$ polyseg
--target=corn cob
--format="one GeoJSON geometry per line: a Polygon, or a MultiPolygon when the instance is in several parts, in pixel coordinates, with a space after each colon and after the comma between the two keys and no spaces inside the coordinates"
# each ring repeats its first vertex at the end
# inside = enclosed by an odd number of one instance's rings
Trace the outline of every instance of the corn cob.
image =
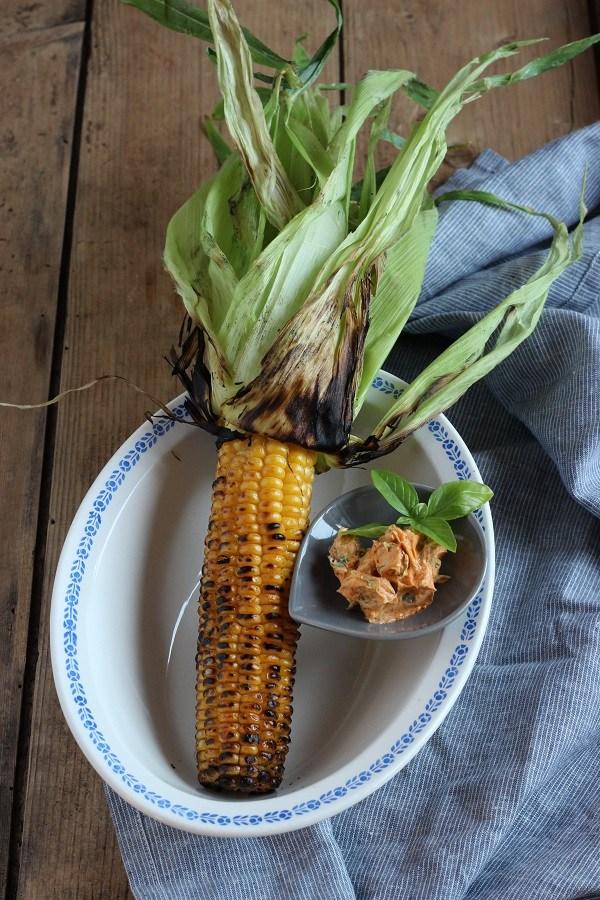
{"type": "Polygon", "coordinates": [[[199,782],[209,787],[259,794],[275,789],[280,784],[290,736],[297,627],[288,614],[288,592],[297,549],[306,529],[314,474],[314,455],[309,451],[255,434],[247,438],[228,441],[220,445],[201,583],[197,678],[196,745],[199,782]]]}

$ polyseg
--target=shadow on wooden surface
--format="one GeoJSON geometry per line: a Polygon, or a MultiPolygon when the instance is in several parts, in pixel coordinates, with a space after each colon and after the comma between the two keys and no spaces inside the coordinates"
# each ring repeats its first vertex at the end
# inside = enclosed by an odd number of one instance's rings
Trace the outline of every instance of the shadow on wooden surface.
{"type": "MultiPolygon", "coordinates": [[[[41,4],[5,0],[0,17],[0,70],[3,76],[0,194],[3,224],[0,257],[4,291],[1,365],[3,394],[14,400],[40,399],[105,373],[122,373],[164,399],[177,392],[160,358],[177,334],[181,310],[160,262],[165,227],[171,214],[213,167],[212,154],[200,132],[200,116],[211,109],[216,95],[215,75],[200,44],[168,32],[114,0],[46,0],[41,4]]],[[[7,899],[122,900],[131,896],[103,799],[101,783],[70,737],[54,695],[48,649],[48,618],[52,580],[63,539],[76,508],[100,467],[143,417],[144,405],[123,387],[104,386],[66,401],[57,412],[0,413],[0,481],[3,499],[0,544],[3,548],[1,625],[8,636],[1,649],[2,681],[0,832],[12,831],[7,899]]],[[[330,62],[327,78],[353,80],[370,67],[406,67],[438,87],[466,58],[509,39],[547,34],[554,45],[591,33],[595,26],[586,0],[466,1],[457,7],[438,0],[344,0],[346,26],[341,59],[330,62]]],[[[597,118],[600,107],[594,58],[590,52],[563,69],[487,97],[467,110],[451,128],[450,141],[478,150],[490,145],[511,158],[597,118]]],[[[330,25],[330,8],[321,0],[304,3],[253,0],[240,6],[245,21],[265,42],[286,53],[297,35],[306,33],[315,45],[330,25]]],[[[415,109],[399,103],[395,115],[399,127],[414,121],[415,109]]],[[[9,845],[0,846],[0,876],[7,872],[9,845]]],[[[458,150],[457,165],[470,155],[458,150]]]]}

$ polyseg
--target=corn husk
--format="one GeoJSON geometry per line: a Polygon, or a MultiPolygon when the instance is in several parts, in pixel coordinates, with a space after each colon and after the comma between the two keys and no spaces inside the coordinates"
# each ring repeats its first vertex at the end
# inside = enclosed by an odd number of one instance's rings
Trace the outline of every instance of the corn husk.
{"type": "Polygon", "coordinates": [[[442,202],[495,203],[514,213],[545,216],[554,236],[541,269],[460,337],[407,387],[366,440],[352,436],[352,425],[370,385],[417,303],[437,222],[437,206],[428,189],[447,153],[446,129],[465,104],[496,88],[530,78],[569,60],[600,39],[598,34],[554,50],[505,75],[488,74],[493,63],[513,56],[538,41],[514,41],[470,61],[438,92],[407,70],[369,71],[355,86],[344,85],[349,101],[342,107],[330,103],[332,85],[319,86],[317,80],[343,26],[338,0],[329,0],[336,17],[334,28],[312,57],[298,39],[289,60],[274,53],[240,25],[229,0],[209,0],[207,12],[178,0],[127,0],[166,25],[209,42],[223,100],[204,123],[220,167],[175,214],[168,227],[164,259],[187,311],[186,337],[172,355],[173,368],[189,390],[191,409],[197,423],[223,436],[254,431],[320,451],[320,466],[353,465],[391,451],[411,432],[448,407],[530,335],[539,318],[552,283],[581,253],[584,204],[574,234],[550,215],[479,192],[452,192],[442,202]],[[424,116],[405,137],[388,127],[392,99],[400,90],[424,108],[424,116]],[[361,129],[369,130],[364,179],[355,180],[357,142],[361,129]],[[398,154],[386,171],[375,168],[379,142],[391,142],[398,154]],[[223,121],[229,138],[219,130],[223,121]]]}

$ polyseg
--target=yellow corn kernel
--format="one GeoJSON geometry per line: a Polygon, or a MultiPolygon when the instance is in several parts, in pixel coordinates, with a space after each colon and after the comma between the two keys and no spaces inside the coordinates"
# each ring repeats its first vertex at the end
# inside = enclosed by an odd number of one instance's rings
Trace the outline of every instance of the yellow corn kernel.
{"type": "Polygon", "coordinates": [[[314,471],[313,453],[259,435],[225,442],[220,446],[209,528],[206,538],[199,607],[200,623],[197,664],[197,689],[196,738],[199,781],[206,786],[258,794],[276,788],[281,780],[291,726],[293,678],[297,628],[287,612],[288,590],[298,544],[306,529],[314,471]]]}

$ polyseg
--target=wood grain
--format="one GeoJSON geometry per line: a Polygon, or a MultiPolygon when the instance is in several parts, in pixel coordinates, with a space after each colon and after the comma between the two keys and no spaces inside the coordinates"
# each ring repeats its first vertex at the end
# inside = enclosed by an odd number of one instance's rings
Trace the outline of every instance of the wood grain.
{"type": "MultiPolygon", "coordinates": [[[[114,0],[97,0],[94,5],[77,196],[61,388],[71,387],[104,373],[123,373],[155,395],[167,399],[178,392],[161,358],[177,335],[182,311],[160,261],[168,217],[214,167],[210,148],[200,134],[200,117],[211,109],[216,97],[215,74],[200,43],[171,33],[114,0]]],[[[142,421],[146,406],[137,395],[113,384],[67,400],[59,411],[50,511],[54,523],[48,531],[44,596],[34,703],[19,892],[19,898],[46,900],[49,896],[77,900],[120,900],[130,895],[104,802],[101,783],[72,740],[58,707],[51,676],[48,648],[48,614],[52,579],[66,530],[90,482],[127,435],[142,421]]],[[[247,24],[268,43],[288,54],[295,36],[312,31],[315,46],[332,23],[320,0],[299,5],[288,0],[280,4],[253,3],[254,14],[244,16],[247,24]]],[[[328,77],[339,79],[335,61],[328,77]]]]}
{"type": "MultiPolygon", "coordinates": [[[[49,8],[8,0],[0,11],[0,272],[3,299],[0,321],[0,379],[2,399],[20,402],[48,398],[75,106],[75,97],[81,49],[83,2],[56,2],[49,8]]],[[[35,631],[36,615],[30,612],[46,418],[44,410],[27,413],[5,409],[0,411],[0,495],[2,499],[0,530],[0,775],[0,884],[3,889],[7,874],[13,804],[17,831],[20,817],[20,796],[13,803],[18,749],[26,750],[28,708],[21,713],[25,680],[28,631],[35,631]],[[20,724],[23,728],[19,745],[20,724]]]]}
{"type": "MultiPolygon", "coordinates": [[[[30,2],[30,0],[3,0],[0,18],[0,40],[17,40],[26,39],[34,43],[40,33],[78,22],[83,23],[85,4],[82,0],[41,0],[41,2],[30,2]]],[[[46,35],[48,40],[54,40],[55,35],[46,35]]],[[[11,71],[7,66],[3,73],[11,71]]]]}
{"type": "MultiPolygon", "coordinates": [[[[503,0],[499,2],[471,0],[453,4],[440,0],[380,0],[367,4],[359,0],[344,0],[345,25],[344,34],[345,79],[354,83],[368,68],[405,68],[415,72],[428,83],[440,89],[469,58],[514,39],[548,36],[547,50],[593,33],[587,0],[503,0]]],[[[548,141],[594,121],[600,116],[600,98],[593,50],[588,51],[570,64],[528,81],[491,92],[465,109],[449,128],[449,144],[469,145],[474,153],[490,146],[510,159],[516,159],[548,141]]],[[[396,105],[394,119],[399,131],[405,133],[421,114],[417,107],[402,99],[396,105]]],[[[508,71],[547,49],[538,47],[525,50],[517,57],[498,65],[494,71],[508,71]]],[[[383,150],[382,165],[389,161],[390,153],[383,150]]]]}

